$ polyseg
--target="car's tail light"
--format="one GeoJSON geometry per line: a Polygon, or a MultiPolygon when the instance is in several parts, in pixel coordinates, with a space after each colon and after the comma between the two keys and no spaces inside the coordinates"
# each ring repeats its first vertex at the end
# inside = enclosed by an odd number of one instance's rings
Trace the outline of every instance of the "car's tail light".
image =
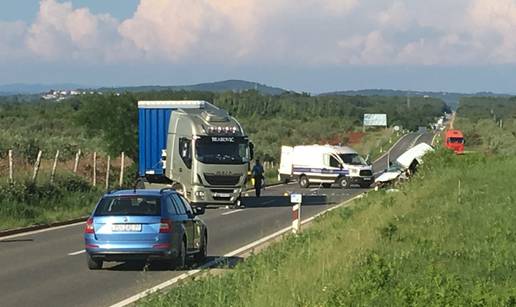
{"type": "Polygon", "coordinates": [[[172,229],[172,225],[170,220],[168,219],[161,219],[160,224],[159,232],[162,233],[170,233],[172,229]]]}
{"type": "Polygon", "coordinates": [[[155,244],[154,243],[153,248],[160,249],[170,248],[171,244],[170,246],[170,243],[157,243],[159,244],[155,244]]]}
{"type": "Polygon", "coordinates": [[[94,234],[95,232],[94,230],[93,219],[91,216],[86,222],[86,224],[84,232],[87,234],[94,234]]]}

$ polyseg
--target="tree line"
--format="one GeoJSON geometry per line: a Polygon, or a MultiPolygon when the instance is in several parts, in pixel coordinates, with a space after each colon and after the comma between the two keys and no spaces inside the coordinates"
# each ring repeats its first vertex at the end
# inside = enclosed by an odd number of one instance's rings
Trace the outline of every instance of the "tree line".
{"type": "Polygon", "coordinates": [[[256,91],[251,91],[218,93],[189,91],[157,91],[136,93],[83,95],[58,102],[18,103],[8,102],[0,104],[0,128],[5,128],[4,133],[0,132],[0,153],[15,146],[21,148],[31,154],[43,147],[48,153],[60,148],[64,155],[68,154],[72,155],[80,148],[106,152],[114,155],[124,151],[131,158],[137,161],[138,145],[138,123],[137,100],[206,100],[226,110],[240,121],[256,146],[257,155],[266,160],[278,160],[281,145],[311,144],[336,137],[346,144],[346,132],[360,128],[364,113],[387,113],[389,126],[398,125],[414,131],[419,126],[425,126],[448,109],[443,101],[431,98],[413,97],[408,105],[405,97],[359,96],[311,96],[307,94],[287,93],[275,96],[263,95],[256,91]]]}

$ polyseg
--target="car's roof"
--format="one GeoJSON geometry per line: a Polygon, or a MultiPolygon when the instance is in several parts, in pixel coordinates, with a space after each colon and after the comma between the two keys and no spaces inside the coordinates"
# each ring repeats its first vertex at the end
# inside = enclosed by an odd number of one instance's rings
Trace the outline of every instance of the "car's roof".
{"type": "Polygon", "coordinates": [[[176,191],[172,189],[167,189],[162,192],[160,189],[129,189],[125,190],[119,190],[108,193],[104,196],[160,196],[164,193],[176,193],[176,191]]]}

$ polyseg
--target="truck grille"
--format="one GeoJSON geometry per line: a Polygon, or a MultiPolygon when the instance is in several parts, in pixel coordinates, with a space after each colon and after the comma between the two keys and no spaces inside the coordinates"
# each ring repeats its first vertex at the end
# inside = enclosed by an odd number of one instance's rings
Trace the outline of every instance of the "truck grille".
{"type": "Polygon", "coordinates": [[[369,177],[373,175],[372,171],[370,170],[361,170],[360,172],[360,176],[365,177],[369,177]]]}
{"type": "Polygon", "coordinates": [[[227,175],[229,176],[222,175],[206,174],[205,172],[204,176],[209,185],[213,185],[228,186],[226,185],[233,186],[234,186],[238,184],[240,180],[241,176],[242,175],[227,175]]]}

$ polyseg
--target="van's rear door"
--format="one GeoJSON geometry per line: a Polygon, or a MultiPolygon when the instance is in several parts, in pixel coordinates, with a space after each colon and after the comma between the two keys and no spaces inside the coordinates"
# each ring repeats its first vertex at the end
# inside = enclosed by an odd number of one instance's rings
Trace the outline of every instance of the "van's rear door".
{"type": "Polygon", "coordinates": [[[293,147],[289,146],[282,146],[281,149],[281,157],[280,162],[279,173],[285,175],[292,175],[293,152],[293,147]]]}

